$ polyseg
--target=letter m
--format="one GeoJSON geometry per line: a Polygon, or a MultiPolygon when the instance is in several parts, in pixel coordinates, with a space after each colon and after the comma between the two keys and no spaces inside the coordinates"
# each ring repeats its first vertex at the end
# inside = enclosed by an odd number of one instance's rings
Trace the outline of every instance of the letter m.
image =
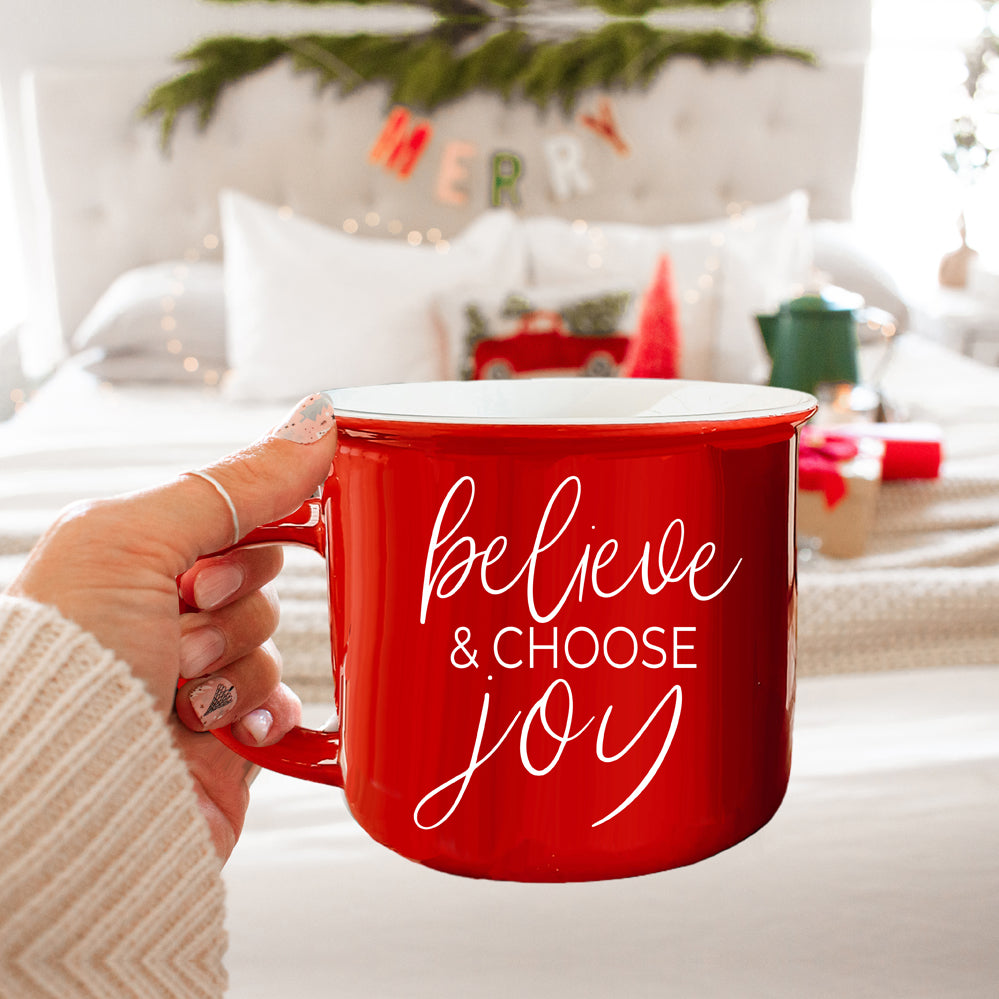
{"type": "Polygon", "coordinates": [[[413,119],[408,109],[400,105],[392,109],[378,138],[369,153],[369,162],[373,164],[382,164],[388,171],[393,172],[402,180],[409,177],[432,136],[433,128],[428,119],[413,119]]]}

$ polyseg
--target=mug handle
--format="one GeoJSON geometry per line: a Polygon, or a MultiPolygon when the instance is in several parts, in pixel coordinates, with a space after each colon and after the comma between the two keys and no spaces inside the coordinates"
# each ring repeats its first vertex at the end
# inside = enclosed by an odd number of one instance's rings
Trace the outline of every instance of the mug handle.
{"type": "MultiPolygon", "coordinates": [[[[342,788],[343,778],[339,760],[339,733],[310,729],[295,725],[277,744],[264,747],[251,747],[239,741],[232,735],[230,726],[212,730],[213,735],[239,756],[266,769],[287,775],[342,788]]],[[[256,528],[237,543],[214,554],[222,554],[239,549],[277,544],[287,544],[310,548],[328,559],[322,499],[311,498],[286,519],[256,528]]],[[[180,600],[182,614],[196,610],[180,600]]],[[[182,677],[178,683],[178,688],[190,681],[182,677]]]]}

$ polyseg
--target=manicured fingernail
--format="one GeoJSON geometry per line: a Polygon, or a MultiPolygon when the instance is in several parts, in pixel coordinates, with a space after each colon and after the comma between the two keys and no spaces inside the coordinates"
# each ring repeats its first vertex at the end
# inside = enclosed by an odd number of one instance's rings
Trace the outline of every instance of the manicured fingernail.
{"type": "Polygon", "coordinates": [[[236,702],[236,691],[234,685],[224,678],[214,677],[207,680],[195,688],[191,695],[191,704],[200,721],[206,728],[210,728],[221,720],[236,702]]]}
{"type": "Polygon", "coordinates": [[[195,580],[193,591],[195,602],[198,608],[205,610],[214,609],[237,592],[244,582],[245,576],[243,568],[235,564],[220,564],[205,568],[200,572],[195,580]]]}
{"type": "Polygon", "coordinates": [[[199,676],[224,653],[226,645],[224,634],[218,629],[213,627],[202,627],[183,635],[180,640],[180,674],[188,679],[199,676]]]}
{"type": "Polygon", "coordinates": [[[325,436],[334,426],[334,412],[331,398],[325,393],[317,393],[310,396],[300,402],[285,422],[273,430],[270,436],[292,441],[301,444],[311,444],[325,436]]]}
{"type": "Polygon", "coordinates": [[[243,724],[257,743],[262,743],[269,733],[273,724],[273,716],[267,709],[257,709],[250,712],[241,719],[243,724]]]}

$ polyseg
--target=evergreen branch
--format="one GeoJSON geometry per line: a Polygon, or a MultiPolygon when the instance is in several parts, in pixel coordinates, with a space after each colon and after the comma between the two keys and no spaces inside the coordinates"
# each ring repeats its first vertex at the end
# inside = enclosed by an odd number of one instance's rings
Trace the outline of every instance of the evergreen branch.
{"type": "Polygon", "coordinates": [[[194,64],[194,68],[156,87],[149,95],[139,111],[143,117],[161,116],[161,145],[167,149],[179,113],[192,107],[198,110],[198,126],[203,131],[213,118],[220,96],[225,88],[269,66],[286,54],[287,44],[278,38],[253,39],[234,37],[222,37],[205,40],[179,56],[179,61],[194,64]]]}
{"type": "MultiPolygon", "coordinates": [[[[596,6],[618,16],[641,16],[657,9],[679,8],[700,6],[718,8],[735,4],[745,4],[755,6],[766,4],[770,0],[574,0],[578,7],[596,6]]],[[[481,11],[485,5],[492,4],[513,9],[529,6],[531,0],[480,0],[476,5],[476,0],[408,0],[408,2],[430,7],[443,13],[450,9],[474,6],[481,11]]],[[[248,2],[287,3],[313,6],[350,4],[356,6],[362,6],[406,2],[406,0],[209,0],[216,3],[244,3],[248,2]]]]}
{"type": "MultiPolygon", "coordinates": [[[[528,5],[531,0],[210,0],[210,2],[231,4],[248,2],[285,3],[312,6],[373,6],[391,4],[396,5],[411,3],[429,8],[440,17],[487,16],[487,8],[493,4],[511,9],[519,9],[528,5]]],[[[685,0],[685,2],[705,2],[714,3],[718,0],[685,0]]],[[[589,0],[577,0],[582,6],[589,5],[589,0]]],[[[760,2],[760,0],[748,0],[748,2],[760,2]]],[[[734,0],[723,0],[723,2],[734,2],[734,0]]]]}
{"type": "Polygon", "coordinates": [[[162,142],[167,147],[179,114],[189,108],[196,109],[201,130],[211,121],[224,88],[287,57],[297,71],[315,74],[320,88],[331,86],[343,96],[367,84],[387,84],[391,101],[426,113],[478,90],[497,93],[507,100],[520,96],[543,109],[556,99],[565,113],[570,113],[584,92],[591,89],[628,89],[648,86],[669,60],[681,56],[694,57],[708,65],[726,62],[747,66],[761,58],[784,57],[811,64],[815,58],[805,50],[783,47],[758,32],[737,36],[719,30],[693,31],[654,28],[641,20],[611,22],[597,31],[578,35],[566,41],[533,41],[524,30],[506,29],[460,55],[454,47],[449,26],[420,34],[396,35],[303,35],[284,38],[214,38],[201,43],[180,57],[194,66],[184,74],[153,89],[141,110],[146,117],[161,116],[162,142]]]}
{"type": "Polygon", "coordinates": [[[769,2],[769,0],[576,0],[580,6],[596,6],[608,14],[619,17],[643,17],[655,11],[701,7],[718,9],[733,5],[761,7],[769,2]]]}

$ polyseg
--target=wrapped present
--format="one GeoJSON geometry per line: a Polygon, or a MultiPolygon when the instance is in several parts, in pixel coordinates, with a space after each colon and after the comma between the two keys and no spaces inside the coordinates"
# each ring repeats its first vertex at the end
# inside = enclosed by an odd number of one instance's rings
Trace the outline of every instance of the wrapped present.
{"type": "Polygon", "coordinates": [[[852,423],[836,427],[836,433],[856,438],[872,438],[882,441],[884,446],[882,481],[921,479],[934,479],[939,477],[943,453],[941,428],[935,424],[924,422],[901,423],[852,423]]]}
{"type": "Polygon", "coordinates": [[[839,558],[855,557],[863,553],[875,517],[885,445],[879,439],[824,432],[807,426],[802,433],[799,458],[797,529],[800,539],[807,539],[823,554],[839,558]]]}

